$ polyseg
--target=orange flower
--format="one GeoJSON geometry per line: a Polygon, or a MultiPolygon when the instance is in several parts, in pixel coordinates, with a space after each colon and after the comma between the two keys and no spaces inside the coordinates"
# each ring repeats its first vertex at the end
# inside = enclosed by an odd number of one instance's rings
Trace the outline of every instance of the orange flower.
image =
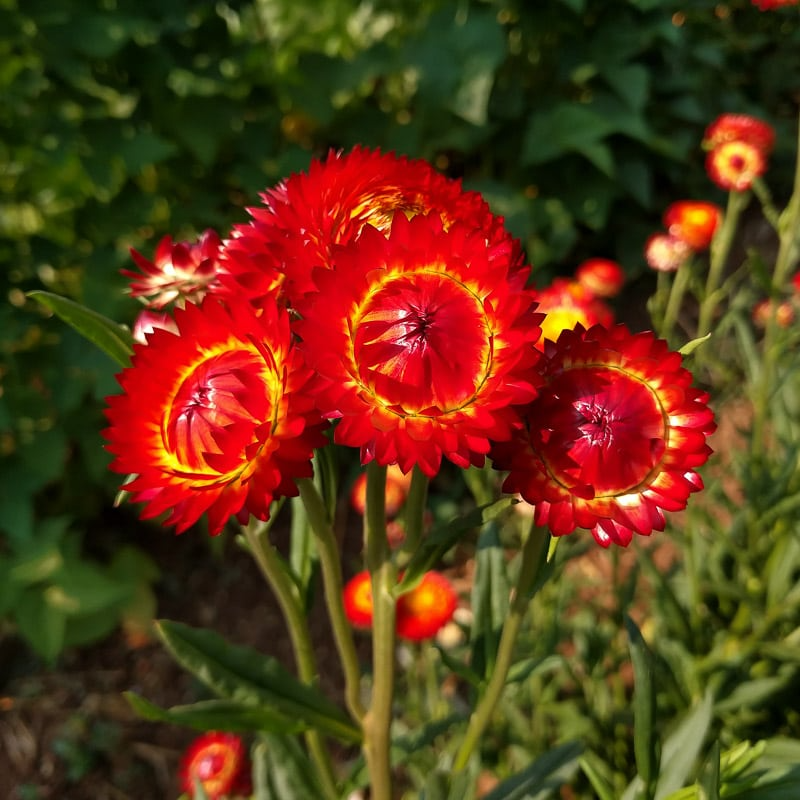
{"type": "Polygon", "coordinates": [[[343,601],[346,617],[353,626],[359,628],[371,628],[373,617],[373,604],[370,574],[366,570],[356,574],[345,584],[343,592],[343,601]]]}
{"type": "Polygon", "coordinates": [[[740,141],[751,145],[760,151],[766,157],[771,153],[775,142],[775,132],[773,127],[767,123],[754,117],[744,114],[725,113],[721,115],[706,128],[702,146],[707,150],[712,150],[719,146],[728,142],[740,141]]]}
{"type": "Polygon", "coordinates": [[[597,297],[607,298],[616,296],[621,290],[625,281],[625,274],[623,268],[615,261],[603,258],[590,258],[581,263],[576,270],[575,277],[578,283],[597,297]]]}
{"type": "Polygon", "coordinates": [[[752,315],[754,322],[761,328],[765,327],[769,321],[770,317],[774,314],[777,325],[782,328],[787,328],[791,326],[795,319],[795,311],[791,302],[785,300],[777,303],[768,299],[765,299],[756,304],[753,310],[752,315]]]}
{"type": "Polygon", "coordinates": [[[692,250],[686,242],[671,234],[663,233],[655,233],[649,237],[646,243],[644,252],[646,261],[650,267],[658,271],[665,272],[677,271],[691,256],[692,250]]]}
{"type": "Polygon", "coordinates": [[[579,324],[587,328],[597,323],[608,325],[613,323],[613,313],[606,303],[597,297],[581,283],[564,278],[556,278],[550,286],[536,293],[536,298],[539,304],[538,310],[545,313],[545,319],[541,322],[542,339],[537,345],[542,349],[544,339],[556,340],[563,330],[573,328],[579,324]]]}
{"type": "Polygon", "coordinates": [[[124,486],[134,502],[146,502],[141,518],[152,518],[169,511],[165,523],[182,532],[207,512],[210,532],[216,535],[232,515],[245,522],[249,513],[266,520],[273,497],[297,494],[294,478],[310,476],[312,450],[328,441],[322,434],[322,422],[305,390],[311,374],[293,346],[287,313],[274,304],[265,306],[260,316],[244,301],[225,305],[209,297],[199,306],[190,304],[174,313],[179,335],[158,328],[147,336],[147,345],[135,344],[132,365],[118,376],[124,394],[108,398],[107,449],[116,456],[110,467],[115,471],[136,476],[124,486]]]}
{"type": "MultiPolygon", "coordinates": [[[[405,474],[395,465],[390,465],[387,470],[386,477],[385,500],[385,514],[390,518],[396,516],[400,510],[407,497],[411,480],[411,474],[405,474]]],[[[352,506],[357,513],[363,515],[365,511],[366,499],[366,473],[361,472],[357,478],[351,490],[350,499],[352,506]]]]}
{"type": "Polygon", "coordinates": [[[212,731],[197,737],[186,750],[179,767],[181,789],[191,797],[195,797],[195,782],[198,780],[209,800],[248,796],[252,793],[251,766],[245,746],[241,738],[233,734],[212,731]]]}
{"type": "Polygon", "coordinates": [[[439,572],[428,571],[415,588],[399,597],[397,602],[396,619],[397,636],[412,641],[420,641],[434,637],[442,627],[451,620],[457,606],[457,596],[452,584],[439,572]]]}
{"type": "Polygon", "coordinates": [[[664,512],[684,509],[689,495],[703,487],[696,470],[711,454],[705,438],[716,428],[706,394],[691,387],[692,376],[681,364],[681,357],[650,332],[632,335],[623,324],[608,330],[600,326],[563,332],[557,343],[546,342],[542,372],[546,383],[537,398],[525,410],[526,428],[510,442],[495,445],[492,454],[495,468],[510,471],[503,488],[506,493],[518,493],[535,507],[535,523],[548,526],[555,536],[568,534],[577,528],[587,528],[603,547],[613,543],[627,545],[635,534],[648,535],[654,530],[664,530],[664,512]]]}
{"type": "Polygon", "coordinates": [[[416,464],[430,477],[439,471],[442,455],[462,467],[482,464],[491,440],[507,439],[518,419],[514,406],[528,402],[535,394],[537,353],[533,345],[541,333],[532,295],[508,280],[509,263],[490,257],[492,249],[481,230],[455,223],[446,230],[437,215],[396,216],[388,236],[368,225],[355,243],[337,251],[333,269],[316,270],[317,291],[309,294],[299,308],[302,318],[296,326],[305,358],[320,376],[314,390],[318,407],[325,417],[339,420],[334,432],[336,443],[361,448],[362,464],[374,459],[381,465],[396,464],[406,473],[416,464]]]}
{"type": "Polygon", "coordinates": [[[217,233],[210,229],[205,231],[196,243],[186,241],[174,243],[169,235],[159,242],[152,262],[131,248],[131,255],[142,273],[122,269],[122,274],[131,278],[130,295],[145,298],[148,308],[160,309],[172,302],[198,302],[210,291],[216,289],[218,264],[217,259],[221,243],[217,233]]]}
{"type": "Polygon", "coordinates": [[[683,200],[671,204],[666,210],[664,216],[664,224],[670,234],[684,242],[695,251],[702,251],[709,247],[722,218],[722,210],[715,204],[708,202],[683,200]]]}
{"type": "Polygon", "coordinates": [[[445,228],[460,220],[481,231],[489,246],[490,258],[498,257],[505,271],[507,262],[515,265],[520,289],[527,277],[521,246],[505,230],[502,218],[494,216],[479,193],[463,190],[460,181],[447,178],[433,169],[427,162],[359,147],[346,154],[332,151],[324,162],[313,160],[307,173],[295,174],[276,187],[261,194],[263,206],[247,209],[253,218],[249,224],[237,226],[226,248],[226,284],[233,282],[252,294],[254,285],[265,289],[274,284],[276,269],[290,303],[295,304],[305,293],[316,290],[311,274],[316,267],[332,267],[336,247],[353,241],[367,224],[387,234],[396,215],[410,217],[432,213],[441,216],[445,228]]]}
{"type": "Polygon", "coordinates": [[[709,176],[716,185],[725,190],[745,191],[751,187],[754,180],[766,171],[766,158],[763,150],[752,144],[742,140],[735,140],[722,143],[709,152],[706,158],[706,169],[709,176]]]}

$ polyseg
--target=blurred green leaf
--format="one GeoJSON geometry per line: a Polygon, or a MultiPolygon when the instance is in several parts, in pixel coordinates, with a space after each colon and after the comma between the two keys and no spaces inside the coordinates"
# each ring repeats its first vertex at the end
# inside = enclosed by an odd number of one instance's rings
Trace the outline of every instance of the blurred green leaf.
{"type": "Polygon", "coordinates": [[[295,739],[271,734],[263,734],[253,749],[254,800],[302,800],[324,796],[314,779],[315,771],[307,756],[295,739]]]}

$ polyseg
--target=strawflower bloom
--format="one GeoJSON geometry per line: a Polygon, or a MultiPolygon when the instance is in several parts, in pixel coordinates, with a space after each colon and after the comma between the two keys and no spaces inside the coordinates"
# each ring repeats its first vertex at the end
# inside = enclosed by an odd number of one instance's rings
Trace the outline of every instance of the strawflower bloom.
{"type": "Polygon", "coordinates": [[[132,333],[132,338],[137,342],[145,344],[147,335],[151,333],[156,329],[162,329],[177,333],[177,326],[172,316],[166,312],[161,312],[144,309],[137,316],[134,322],[132,333]]]}
{"type": "MultiPolygon", "coordinates": [[[[408,496],[411,480],[411,473],[404,474],[396,465],[391,465],[387,468],[385,494],[385,513],[387,517],[392,518],[398,514],[408,496]]],[[[357,478],[351,490],[350,497],[351,505],[357,513],[363,515],[366,507],[366,490],[367,478],[366,473],[362,471],[357,478]]]]}
{"type": "Polygon", "coordinates": [[[371,627],[373,618],[373,604],[371,582],[369,571],[364,570],[353,576],[345,585],[343,591],[343,603],[346,617],[353,627],[365,629],[371,627]]]}
{"type": "Polygon", "coordinates": [[[645,244],[644,253],[648,265],[655,270],[663,272],[675,272],[692,256],[692,249],[686,242],[671,234],[665,233],[655,233],[649,237],[645,244]]]}
{"type": "Polygon", "coordinates": [[[587,528],[601,546],[629,544],[634,534],[645,535],[665,527],[664,511],[683,510],[691,493],[703,488],[696,470],[712,453],[705,439],[715,428],[713,414],[707,405],[708,395],[691,387],[692,374],[681,366],[681,357],[651,332],[633,334],[622,324],[609,329],[600,326],[563,332],[557,343],[547,342],[541,372],[546,383],[535,400],[525,410],[526,427],[511,442],[494,445],[492,456],[495,468],[510,471],[503,485],[504,492],[518,493],[535,507],[535,524],[546,525],[556,537],[587,528]]]}
{"type": "Polygon", "coordinates": [[[291,305],[307,292],[316,290],[311,274],[316,267],[331,268],[335,247],[353,241],[367,224],[387,234],[396,215],[408,217],[432,213],[441,216],[445,228],[459,220],[482,232],[490,246],[491,255],[504,263],[511,260],[516,266],[521,289],[527,276],[521,245],[506,232],[502,218],[493,214],[479,193],[462,189],[461,182],[440,174],[424,160],[408,158],[357,146],[348,153],[331,152],[324,161],[313,160],[307,173],[298,173],[260,195],[263,205],[247,209],[252,218],[251,223],[237,226],[225,249],[225,282],[229,287],[244,287],[251,296],[271,291],[276,284],[281,285],[291,305]]]}
{"type": "Polygon", "coordinates": [[[763,151],[754,145],[745,141],[737,140],[722,143],[709,152],[706,158],[706,171],[713,182],[722,189],[737,191],[746,191],[751,187],[754,180],[766,171],[766,158],[763,151]]]}
{"type": "Polygon", "coordinates": [[[577,268],[575,274],[576,281],[586,289],[597,297],[608,298],[616,296],[621,290],[625,281],[625,273],[621,265],[615,261],[604,258],[590,258],[581,263],[577,268]]]}
{"type": "Polygon", "coordinates": [[[509,264],[491,256],[483,231],[455,223],[445,230],[438,215],[395,216],[389,236],[368,225],[353,245],[338,250],[334,268],[315,271],[318,291],[309,294],[299,310],[302,317],[295,326],[305,359],[319,373],[314,392],[322,416],[337,420],[335,442],[360,448],[362,464],[375,459],[379,465],[396,464],[406,473],[416,464],[430,477],[439,471],[442,455],[462,467],[482,465],[491,440],[508,439],[519,418],[514,408],[535,397],[537,352],[534,345],[541,333],[532,295],[508,279],[509,264]]]}
{"type": "Polygon", "coordinates": [[[294,478],[310,476],[313,448],[324,445],[323,424],[305,390],[311,375],[293,345],[287,312],[274,304],[265,307],[259,317],[246,301],[224,305],[214,298],[207,298],[200,307],[190,304],[174,313],[179,335],[158,328],[148,336],[146,345],[135,344],[132,365],[117,378],[124,393],[109,398],[106,412],[110,425],[104,432],[108,450],[116,456],[110,469],[135,476],[124,487],[134,502],[145,502],[141,518],[152,518],[168,512],[164,525],[175,525],[179,534],[207,512],[210,532],[216,535],[232,515],[244,523],[250,514],[265,520],[274,497],[298,494],[294,478]]]}
{"type": "Polygon", "coordinates": [[[722,211],[719,206],[711,202],[683,200],[671,204],[664,213],[664,224],[670,234],[683,241],[695,251],[703,251],[709,247],[722,218],[722,211]]]}
{"type": "Polygon", "coordinates": [[[765,157],[771,153],[775,142],[775,131],[771,125],[761,120],[746,114],[724,113],[714,120],[706,129],[703,141],[703,147],[707,150],[712,150],[721,145],[729,142],[740,141],[751,145],[763,153],[765,157]]]}
{"type": "Polygon", "coordinates": [[[214,290],[217,284],[218,257],[222,241],[215,231],[207,229],[196,242],[174,242],[170,236],[165,236],[157,246],[153,261],[149,260],[131,248],[131,256],[141,271],[122,270],[122,274],[130,278],[130,295],[144,299],[148,308],[161,309],[170,303],[199,302],[209,292],[214,290]]]}
{"type": "Polygon", "coordinates": [[[788,328],[794,323],[795,317],[795,311],[794,307],[790,301],[786,300],[778,302],[768,299],[763,299],[753,307],[752,317],[757,326],[762,328],[766,327],[769,322],[770,318],[774,315],[777,325],[782,328],[788,328]]]}
{"type": "Polygon", "coordinates": [[[189,746],[180,762],[179,771],[181,789],[191,797],[195,797],[195,784],[198,780],[209,800],[248,796],[252,793],[251,766],[247,751],[241,738],[234,734],[212,731],[197,737],[189,746]]]}
{"type": "Polygon", "coordinates": [[[457,595],[450,581],[443,574],[430,570],[413,589],[398,598],[396,613],[396,629],[399,637],[412,641],[421,641],[433,638],[452,618],[457,606],[457,595]]]}
{"type": "Polygon", "coordinates": [[[563,330],[573,328],[579,324],[585,327],[590,327],[595,324],[609,325],[613,323],[613,313],[609,306],[579,282],[565,278],[557,278],[547,287],[535,293],[539,305],[538,310],[545,314],[545,319],[541,322],[542,338],[539,343],[539,348],[543,348],[543,340],[548,339],[555,341],[563,330]]]}

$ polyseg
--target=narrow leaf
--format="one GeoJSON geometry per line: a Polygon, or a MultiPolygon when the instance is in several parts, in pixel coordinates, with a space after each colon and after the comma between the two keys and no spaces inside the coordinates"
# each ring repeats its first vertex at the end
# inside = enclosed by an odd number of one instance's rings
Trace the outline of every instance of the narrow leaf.
{"type": "Polygon", "coordinates": [[[699,782],[699,800],[720,800],[720,745],[718,740],[713,745],[709,754],[701,771],[699,782]]]}
{"type": "Polygon", "coordinates": [[[323,797],[323,793],[314,779],[314,770],[305,753],[294,738],[267,734],[256,745],[253,752],[254,784],[256,800],[306,800],[323,797]]]}
{"type": "Polygon", "coordinates": [[[28,296],[49,309],[57,316],[123,367],[129,366],[133,341],[130,333],[127,329],[110,319],[74,301],[49,292],[35,290],[27,293],[28,296]]]}

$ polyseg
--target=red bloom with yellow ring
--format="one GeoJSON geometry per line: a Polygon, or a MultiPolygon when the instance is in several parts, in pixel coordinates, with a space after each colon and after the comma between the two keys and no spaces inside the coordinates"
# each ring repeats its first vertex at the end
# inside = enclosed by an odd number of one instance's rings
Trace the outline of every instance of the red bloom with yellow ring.
{"type": "Polygon", "coordinates": [[[413,589],[401,595],[397,600],[396,615],[396,630],[399,637],[412,641],[421,641],[433,638],[443,626],[451,620],[456,609],[458,600],[455,590],[449,580],[439,572],[428,571],[413,589]]]}
{"type": "Polygon", "coordinates": [[[195,798],[195,783],[199,782],[208,800],[249,796],[252,792],[251,763],[244,743],[240,737],[230,733],[210,731],[194,739],[185,752],[179,766],[179,773],[181,788],[191,798],[195,798]]]}
{"type": "Polygon", "coordinates": [[[118,378],[123,393],[109,398],[106,413],[110,426],[104,431],[108,450],[115,455],[110,469],[134,476],[124,487],[133,501],[145,503],[141,518],[154,518],[166,513],[165,525],[174,525],[179,534],[206,513],[211,534],[217,534],[233,515],[244,523],[250,514],[265,520],[274,497],[296,495],[295,478],[311,476],[313,448],[325,445],[324,424],[306,391],[311,374],[293,344],[287,312],[274,303],[265,305],[259,315],[247,302],[223,303],[209,297],[199,306],[190,304],[174,313],[178,334],[158,328],[147,336],[147,344],[135,344],[132,363],[118,378]]]}
{"type": "Polygon", "coordinates": [[[496,444],[492,453],[495,468],[510,471],[502,488],[509,493],[518,493],[535,507],[535,523],[547,526],[556,537],[581,528],[588,529],[602,546],[629,544],[634,534],[645,535],[665,527],[664,511],[683,510],[690,494],[704,486],[696,470],[712,453],[705,439],[716,428],[706,393],[692,387],[692,374],[681,365],[681,356],[649,332],[633,334],[622,324],[609,329],[600,326],[563,332],[557,343],[547,342],[541,371],[545,382],[538,396],[525,410],[526,427],[511,442],[496,444]]]}
{"type": "Polygon", "coordinates": [[[721,188],[730,191],[746,191],[751,187],[754,180],[765,173],[767,165],[765,153],[754,145],[745,141],[737,140],[722,143],[709,152],[706,158],[706,167],[707,173],[713,182],[721,188]]]}
{"type": "Polygon", "coordinates": [[[492,258],[484,233],[470,226],[453,224],[446,231],[438,215],[396,216],[388,235],[368,225],[354,243],[335,254],[334,268],[315,271],[316,289],[299,308],[302,318],[295,326],[305,358],[319,375],[314,391],[320,412],[327,418],[338,419],[334,439],[341,444],[360,448],[362,463],[396,464],[406,473],[416,464],[430,477],[439,471],[442,455],[462,467],[482,464],[491,440],[507,440],[518,423],[516,407],[533,399],[538,381],[535,370],[541,315],[536,313],[533,296],[507,279],[511,265],[492,258]]]}

